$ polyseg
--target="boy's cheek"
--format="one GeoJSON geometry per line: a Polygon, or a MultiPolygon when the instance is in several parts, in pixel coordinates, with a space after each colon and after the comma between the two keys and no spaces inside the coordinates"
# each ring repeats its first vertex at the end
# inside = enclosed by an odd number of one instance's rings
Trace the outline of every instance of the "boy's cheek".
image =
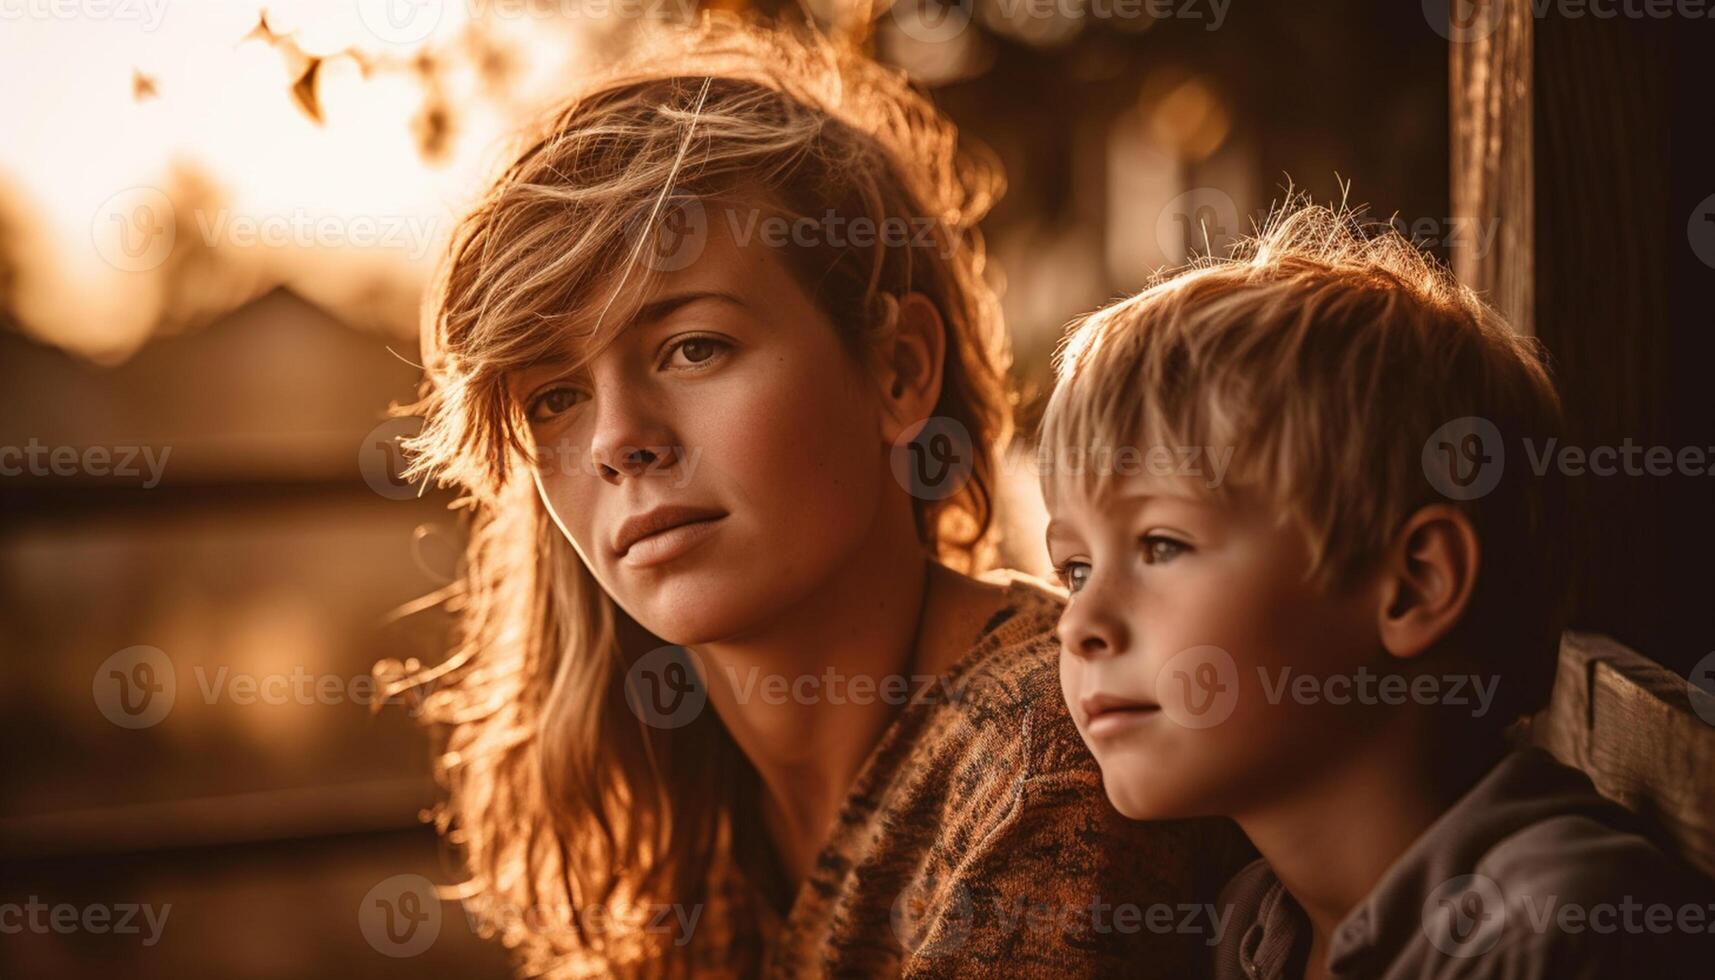
{"type": "Polygon", "coordinates": [[[1059,673],[1062,699],[1081,737],[1087,746],[1094,750],[1082,723],[1078,704],[1079,692],[1082,688],[1081,673],[1082,665],[1077,658],[1069,654],[1062,644],[1059,654],[1059,673]]]}
{"type": "MultiPolygon", "coordinates": [[[[1222,681],[1236,683],[1236,698],[1199,701],[1206,713],[1178,720],[1165,711],[1154,726],[1125,739],[1085,740],[1102,771],[1106,793],[1120,811],[1133,819],[1177,819],[1219,812],[1244,794],[1244,788],[1282,763],[1282,750],[1296,743],[1290,713],[1267,704],[1252,671],[1249,682],[1223,672],[1222,681]]],[[[1182,665],[1168,662],[1162,670],[1171,674],[1182,665]]],[[[1192,697],[1204,697],[1199,689],[1192,697]]]]}
{"type": "Polygon", "coordinates": [[[1214,744],[1215,735],[1208,731],[1182,733],[1179,737],[1170,736],[1149,747],[1116,742],[1103,743],[1099,751],[1092,746],[1092,752],[1101,770],[1104,790],[1111,804],[1125,817],[1140,820],[1168,820],[1201,816],[1218,809],[1227,795],[1227,789],[1235,780],[1227,769],[1237,759],[1214,744]]]}

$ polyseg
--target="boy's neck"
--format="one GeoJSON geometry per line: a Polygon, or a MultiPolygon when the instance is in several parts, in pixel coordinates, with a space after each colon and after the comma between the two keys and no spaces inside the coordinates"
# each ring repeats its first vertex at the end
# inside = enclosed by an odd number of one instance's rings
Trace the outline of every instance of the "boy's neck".
{"type": "MultiPolygon", "coordinates": [[[[1288,797],[1276,798],[1234,818],[1309,920],[1313,935],[1312,950],[1325,955],[1332,932],[1372,891],[1386,872],[1445,811],[1497,762],[1505,747],[1498,739],[1455,747],[1448,742],[1444,725],[1433,725],[1428,717],[1415,716],[1378,732],[1375,739],[1357,742],[1340,765],[1309,767],[1307,779],[1288,797]]],[[[1324,962],[1309,963],[1307,976],[1324,976],[1324,962]]]]}

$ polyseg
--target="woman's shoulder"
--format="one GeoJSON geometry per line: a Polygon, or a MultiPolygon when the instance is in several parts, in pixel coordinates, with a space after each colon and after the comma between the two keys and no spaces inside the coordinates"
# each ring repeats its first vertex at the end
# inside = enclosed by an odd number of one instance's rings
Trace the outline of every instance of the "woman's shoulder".
{"type": "Polygon", "coordinates": [[[1000,569],[983,574],[979,579],[996,590],[998,606],[987,618],[961,665],[972,674],[1037,672],[1045,665],[1057,672],[1058,641],[1055,628],[1066,601],[1065,593],[1050,582],[1020,570],[1000,569]]]}
{"type": "Polygon", "coordinates": [[[952,742],[940,747],[958,756],[1014,764],[1020,768],[1005,774],[1008,781],[1062,771],[1097,772],[1064,703],[1059,678],[1059,642],[1055,629],[1066,598],[1056,587],[1023,571],[1003,570],[983,577],[1003,589],[1002,599],[959,664],[941,679],[946,708],[933,730],[923,734],[952,742]]]}
{"type": "Polygon", "coordinates": [[[1098,767],[1083,744],[1060,693],[1056,624],[1065,600],[1053,587],[1028,575],[984,576],[1005,589],[962,659],[929,679],[930,687],[895,721],[848,800],[829,843],[774,949],[777,973],[948,975],[955,974],[1186,976],[1205,949],[1198,937],[1116,924],[1114,908],[1124,904],[1126,914],[1204,900],[1234,867],[1202,824],[1129,822],[1107,803],[1098,767]]]}
{"type": "Polygon", "coordinates": [[[854,902],[892,903],[898,937],[907,950],[902,974],[933,974],[980,964],[1024,974],[1186,976],[1205,952],[1205,936],[1146,928],[1128,921],[1192,907],[1200,908],[1237,865],[1221,828],[1204,821],[1138,822],[1125,819],[1107,801],[1099,768],[1083,743],[1063,699],[1058,674],[1059,643],[1054,630],[1065,599],[1052,585],[1014,572],[1005,578],[1006,596],[964,659],[943,677],[945,699],[923,715],[905,750],[894,759],[893,782],[876,800],[875,821],[848,839],[863,841],[862,854],[852,856],[880,890],[876,897],[853,897],[854,902]],[[900,928],[898,909],[904,897],[923,908],[900,928]]]}
{"type": "Polygon", "coordinates": [[[1003,812],[1019,794],[1022,782],[1050,772],[1076,772],[1089,785],[1099,787],[1099,771],[1082,743],[1059,691],[1056,625],[1065,600],[1050,584],[1022,572],[1002,570],[983,575],[983,582],[1000,587],[992,602],[972,619],[965,647],[949,667],[911,676],[908,705],[885,736],[854,791],[865,811],[942,806],[963,821],[1003,812]]]}
{"type": "MultiPolygon", "coordinates": [[[[992,842],[1071,837],[1124,841],[1134,857],[1171,878],[1179,862],[1172,856],[1188,847],[1208,852],[1178,870],[1187,873],[1191,865],[1213,865],[1217,876],[1206,882],[1209,897],[1252,853],[1226,821],[1131,821],[1118,814],[1106,797],[1100,768],[1081,736],[1065,702],[1059,676],[1060,643],[1055,629],[1066,600],[1062,590],[1023,572],[1006,571],[989,580],[1003,582],[1008,600],[996,611],[967,658],[944,681],[945,702],[918,734],[911,767],[930,774],[928,784],[954,787],[946,797],[953,802],[943,826],[969,831],[950,835],[956,839],[987,838],[992,842]]],[[[1109,860],[1092,858],[1092,867],[1109,860]]]]}

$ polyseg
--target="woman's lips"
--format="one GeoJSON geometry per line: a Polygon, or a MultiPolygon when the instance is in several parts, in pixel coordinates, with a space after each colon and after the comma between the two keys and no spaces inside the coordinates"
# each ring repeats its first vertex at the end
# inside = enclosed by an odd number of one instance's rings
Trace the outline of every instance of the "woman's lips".
{"type": "Polygon", "coordinates": [[[614,554],[623,558],[631,546],[647,537],[669,530],[678,526],[725,517],[726,512],[710,507],[673,504],[657,506],[647,511],[628,518],[619,525],[615,533],[612,546],[614,554]]]}
{"type": "Polygon", "coordinates": [[[725,515],[717,517],[680,524],[638,539],[630,545],[620,559],[623,564],[633,568],[647,567],[667,562],[681,556],[711,536],[718,529],[725,515]]]}

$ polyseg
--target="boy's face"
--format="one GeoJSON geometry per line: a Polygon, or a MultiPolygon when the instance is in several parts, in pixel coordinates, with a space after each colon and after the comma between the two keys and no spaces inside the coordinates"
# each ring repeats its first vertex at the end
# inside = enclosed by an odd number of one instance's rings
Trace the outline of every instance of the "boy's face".
{"type": "Polygon", "coordinates": [[[1309,785],[1334,752],[1349,752],[1366,728],[1382,722],[1374,708],[1330,705],[1328,698],[1294,699],[1292,678],[1356,674],[1361,665],[1385,672],[1387,656],[1379,642],[1375,590],[1361,584],[1327,595],[1307,578],[1311,557],[1304,534],[1258,505],[1208,497],[1193,482],[1118,478],[1095,500],[1065,480],[1051,513],[1047,541],[1051,558],[1072,594],[1059,624],[1062,690],[1078,728],[1103,771],[1106,792],[1116,808],[1129,817],[1160,819],[1214,814],[1239,816],[1257,800],[1274,800],[1309,785]]]}

